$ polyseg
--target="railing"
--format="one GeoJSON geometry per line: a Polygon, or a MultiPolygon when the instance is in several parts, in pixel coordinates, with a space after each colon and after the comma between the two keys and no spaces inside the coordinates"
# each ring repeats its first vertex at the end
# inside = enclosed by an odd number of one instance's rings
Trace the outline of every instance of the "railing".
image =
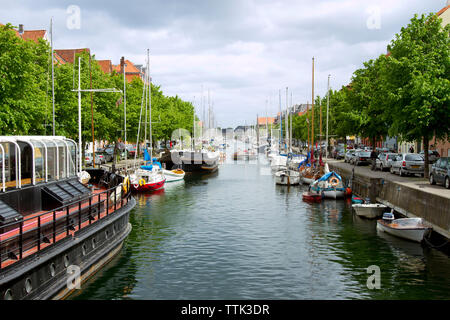
{"type": "Polygon", "coordinates": [[[118,205],[122,208],[125,200],[127,204],[132,193],[129,191],[124,195],[121,189],[120,201],[117,198],[117,186],[99,193],[93,194],[60,207],[26,219],[18,222],[14,222],[3,225],[0,229],[0,269],[37,252],[65,238],[70,236],[70,232],[82,229],[87,226],[108,216],[113,213],[118,209],[118,205]],[[113,212],[109,209],[113,206],[113,212]],[[113,194],[114,198],[110,199],[113,194]],[[102,197],[106,194],[106,198],[102,197]]]}

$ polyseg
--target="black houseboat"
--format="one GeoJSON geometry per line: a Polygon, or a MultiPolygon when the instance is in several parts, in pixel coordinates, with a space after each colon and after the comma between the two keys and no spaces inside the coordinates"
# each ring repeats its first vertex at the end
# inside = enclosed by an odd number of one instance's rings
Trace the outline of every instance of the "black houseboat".
{"type": "Polygon", "coordinates": [[[178,168],[182,169],[186,172],[200,172],[209,173],[217,171],[219,163],[220,157],[220,152],[212,152],[204,150],[197,151],[185,150],[171,150],[165,152],[162,156],[160,160],[161,163],[164,163],[167,169],[174,169],[178,168]]]}
{"type": "Polygon", "coordinates": [[[120,251],[124,240],[130,232],[129,213],[136,203],[130,192],[128,179],[115,174],[98,169],[87,170],[91,178],[83,184],[79,181],[77,146],[73,140],[57,136],[2,136],[0,143],[0,299],[63,299],[79,288],[86,279],[102,267],[120,251]]]}

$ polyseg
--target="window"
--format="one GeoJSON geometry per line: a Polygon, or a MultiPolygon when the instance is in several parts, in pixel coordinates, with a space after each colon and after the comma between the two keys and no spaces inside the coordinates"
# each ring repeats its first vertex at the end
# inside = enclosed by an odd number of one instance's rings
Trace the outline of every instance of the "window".
{"type": "Polygon", "coordinates": [[[58,165],[59,175],[59,179],[62,179],[67,177],[67,170],[66,172],[67,164],[67,149],[65,143],[59,140],[56,140],[57,147],[58,151],[58,165]]]}
{"type": "Polygon", "coordinates": [[[45,147],[43,143],[37,140],[33,140],[31,141],[34,147],[35,167],[35,180],[36,184],[39,183],[45,182],[46,178],[45,165],[46,160],[46,156],[45,147]]]}
{"type": "Polygon", "coordinates": [[[443,158],[441,159],[440,160],[440,164],[439,162],[438,166],[443,169],[447,169],[447,165],[448,159],[444,158],[443,158]]]}
{"type": "Polygon", "coordinates": [[[56,180],[57,178],[57,164],[58,166],[57,159],[57,149],[56,144],[52,141],[44,141],[47,147],[47,168],[48,180],[56,180]]]}
{"type": "Polygon", "coordinates": [[[65,140],[65,141],[67,144],[69,149],[68,158],[68,175],[71,176],[75,176],[77,172],[77,165],[76,167],[77,161],[77,150],[76,145],[73,141],[69,140],[65,140]]]}
{"type": "Polygon", "coordinates": [[[405,156],[405,160],[408,161],[423,161],[423,159],[420,155],[412,154],[408,154],[405,156]]]}

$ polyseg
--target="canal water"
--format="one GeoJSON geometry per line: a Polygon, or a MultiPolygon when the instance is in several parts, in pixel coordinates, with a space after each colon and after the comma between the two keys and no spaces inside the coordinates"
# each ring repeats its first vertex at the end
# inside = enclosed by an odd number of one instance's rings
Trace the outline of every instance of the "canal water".
{"type": "Polygon", "coordinates": [[[351,210],[351,203],[341,200],[326,200],[319,204],[309,204],[302,201],[301,195],[307,186],[276,186],[263,154],[260,160],[249,163],[228,161],[221,165],[217,173],[210,175],[190,175],[180,183],[168,184],[165,190],[149,195],[136,195],[137,205],[129,217],[133,230],[125,242],[121,254],[83,286],[73,299],[450,299],[450,258],[439,251],[376,232],[376,221],[359,219],[351,210]],[[380,289],[368,289],[368,278],[374,273],[368,273],[367,268],[373,265],[380,267],[380,289]]]}

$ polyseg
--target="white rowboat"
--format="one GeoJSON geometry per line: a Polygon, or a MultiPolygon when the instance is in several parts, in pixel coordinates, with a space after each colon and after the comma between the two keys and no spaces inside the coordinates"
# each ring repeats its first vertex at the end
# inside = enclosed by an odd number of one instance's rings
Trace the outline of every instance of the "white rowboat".
{"type": "Polygon", "coordinates": [[[369,218],[369,219],[378,217],[382,215],[385,210],[388,207],[382,204],[353,204],[352,206],[355,211],[356,214],[361,217],[369,218]]]}

